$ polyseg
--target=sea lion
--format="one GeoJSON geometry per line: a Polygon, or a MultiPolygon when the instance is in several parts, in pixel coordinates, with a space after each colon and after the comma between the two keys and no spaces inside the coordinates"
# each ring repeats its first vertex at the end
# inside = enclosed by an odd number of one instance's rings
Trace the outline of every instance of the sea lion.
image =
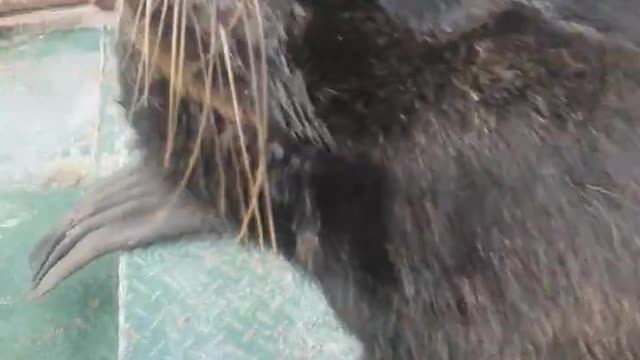
{"type": "Polygon", "coordinates": [[[364,346],[363,359],[634,359],[640,357],[639,263],[640,169],[640,53],[630,28],[608,31],[563,17],[558,7],[540,7],[533,1],[485,1],[479,13],[454,1],[366,0],[160,1],[126,0],[118,43],[123,104],[145,155],[141,163],[113,176],[91,190],[66,219],[42,239],[32,253],[34,297],[41,296],[93,259],[109,252],[140,247],[188,234],[235,231],[279,252],[319,285],[338,319],[364,346]],[[418,10],[443,5],[436,18],[422,18],[418,10]]]}

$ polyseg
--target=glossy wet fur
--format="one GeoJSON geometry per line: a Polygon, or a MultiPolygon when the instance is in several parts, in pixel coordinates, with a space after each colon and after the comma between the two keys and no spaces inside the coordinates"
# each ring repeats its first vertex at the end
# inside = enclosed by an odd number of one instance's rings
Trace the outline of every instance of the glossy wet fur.
{"type": "MultiPolygon", "coordinates": [[[[314,3],[301,0],[307,16],[293,20],[284,15],[278,20],[298,22],[272,51],[286,55],[286,64],[270,61],[274,81],[295,79],[284,75],[300,70],[308,93],[289,91],[287,100],[272,94],[270,110],[281,116],[290,104],[313,104],[312,113],[272,121],[268,172],[279,251],[318,283],[339,319],[364,345],[366,359],[632,359],[640,356],[636,339],[640,330],[638,254],[640,156],[640,58],[632,32],[622,33],[630,43],[620,44],[572,24],[544,19],[541,13],[520,7],[489,16],[472,29],[460,28],[460,35],[434,42],[408,21],[386,12],[412,4],[388,1],[381,8],[364,1],[314,3]],[[299,131],[288,130],[295,120],[328,131],[319,142],[299,131]]],[[[161,165],[166,133],[167,79],[152,82],[149,104],[132,111],[132,121],[148,160],[138,168],[107,180],[76,208],[71,217],[39,244],[33,255],[36,295],[44,293],[81,265],[106,252],[141,246],[195,232],[219,233],[235,229],[241,220],[236,184],[247,180],[228,172],[222,186],[216,162],[232,168],[229,147],[214,147],[210,138],[183,195],[173,197],[198,128],[199,101],[187,98],[180,106],[175,152],[168,172],[161,165]],[[216,202],[221,185],[230,207],[224,214],[216,202]],[[168,211],[164,221],[148,221],[161,208],[168,211]]],[[[121,68],[124,109],[131,108],[138,62],[132,60],[121,68]]],[[[278,3],[280,14],[289,14],[285,1],[278,3]]],[[[246,137],[256,136],[249,126],[246,137]]]]}

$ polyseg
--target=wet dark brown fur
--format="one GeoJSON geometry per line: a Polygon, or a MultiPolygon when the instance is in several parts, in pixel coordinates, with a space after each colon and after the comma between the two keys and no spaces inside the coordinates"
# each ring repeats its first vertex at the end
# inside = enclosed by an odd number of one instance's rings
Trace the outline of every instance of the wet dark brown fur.
{"type": "MultiPolygon", "coordinates": [[[[259,201],[261,221],[250,228],[250,236],[268,232],[267,207],[271,207],[279,252],[319,284],[338,318],[364,345],[363,359],[634,359],[640,357],[640,261],[640,227],[640,54],[631,22],[615,31],[567,21],[570,1],[557,1],[556,12],[504,1],[485,1],[485,12],[474,12],[474,22],[458,22],[453,32],[442,31],[437,20],[421,18],[418,1],[323,1],[261,1],[272,22],[265,45],[269,77],[260,79],[253,85],[269,87],[269,138],[261,149],[257,129],[248,119],[240,126],[247,142],[253,171],[261,154],[267,154],[268,202],[259,201]]],[[[169,127],[169,78],[159,70],[150,83],[147,102],[132,102],[145,88],[138,80],[140,49],[132,51],[124,33],[119,44],[124,108],[128,110],[146,160],[141,165],[98,186],[58,228],[43,239],[32,255],[35,293],[40,296],[92,259],[110,251],[136,247],[194,232],[218,233],[239,227],[246,215],[251,177],[239,171],[238,135],[224,110],[206,111],[207,127],[200,143],[196,142],[204,106],[202,93],[186,91],[178,105],[175,132],[169,127]],[[190,157],[199,143],[200,154],[183,191],[171,196],[187,170],[190,157]],[[170,162],[163,164],[168,132],[175,135],[170,162]],[[153,224],[157,211],[172,200],[168,219],[153,224]]],[[[243,49],[247,37],[231,37],[237,56],[238,101],[250,118],[257,112],[243,49]]],[[[185,32],[187,60],[200,59],[195,49],[204,42],[195,29],[185,32]]],[[[615,24],[615,17],[605,17],[601,23],[615,24]]],[[[463,16],[471,6],[462,1],[463,16]]],[[[217,94],[229,94],[224,85],[217,94]]]]}

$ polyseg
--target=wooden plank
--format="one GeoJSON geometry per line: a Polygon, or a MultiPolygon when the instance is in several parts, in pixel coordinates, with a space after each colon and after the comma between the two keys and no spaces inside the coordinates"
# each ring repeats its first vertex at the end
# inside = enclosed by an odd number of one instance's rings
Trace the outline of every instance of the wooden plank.
{"type": "Polygon", "coordinates": [[[44,9],[56,7],[61,7],[90,4],[93,0],[0,0],[0,16],[4,16],[15,13],[21,13],[44,9]]]}
{"type": "Polygon", "coordinates": [[[47,31],[80,28],[100,27],[113,24],[117,21],[116,12],[112,11],[104,11],[93,5],[82,5],[69,8],[59,8],[38,10],[5,17],[0,17],[0,33],[15,32],[43,32],[47,31]]]}

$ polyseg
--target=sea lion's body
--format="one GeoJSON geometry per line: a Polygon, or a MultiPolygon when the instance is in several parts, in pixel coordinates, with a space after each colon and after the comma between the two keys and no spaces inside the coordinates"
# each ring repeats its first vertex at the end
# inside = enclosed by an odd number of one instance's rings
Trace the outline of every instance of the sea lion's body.
{"type": "MultiPolygon", "coordinates": [[[[138,168],[116,176],[95,191],[58,230],[45,237],[33,254],[35,293],[41,295],[88,261],[106,252],[139,246],[184,234],[241,228],[251,202],[251,176],[242,173],[242,148],[248,149],[248,169],[258,169],[261,154],[269,154],[265,174],[268,184],[257,203],[260,222],[247,228],[253,237],[274,231],[278,251],[318,283],[340,321],[364,344],[364,359],[627,359],[640,358],[640,261],[640,187],[640,55],[633,36],[614,37],[550,17],[533,8],[497,1],[477,24],[443,36],[424,36],[399,12],[389,10],[402,2],[384,1],[384,6],[358,1],[329,1],[322,5],[273,0],[261,2],[273,23],[266,20],[263,59],[270,77],[253,83],[247,52],[239,50],[248,44],[231,36],[229,42],[239,54],[232,72],[238,77],[235,91],[220,87],[237,106],[227,108],[206,90],[205,75],[184,78],[201,80],[183,85],[181,102],[172,102],[169,89],[176,87],[162,67],[145,82],[138,62],[144,47],[130,48],[131,24],[123,25],[120,44],[122,98],[146,158],[138,168]],[[266,139],[248,119],[238,126],[244,137],[240,140],[229,114],[255,120],[266,107],[270,116],[266,139]],[[260,105],[254,96],[263,85],[269,89],[269,103],[260,105]],[[170,201],[167,220],[154,224],[156,212],[170,201]],[[168,137],[172,141],[171,157],[164,157],[168,137]],[[172,196],[187,172],[184,190],[172,196]],[[195,148],[200,150],[192,168],[188,165],[195,148]],[[147,90],[148,102],[132,101],[147,90]],[[205,135],[198,137],[202,120],[206,118],[205,135]],[[170,121],[170,107],[178,115],[170,121]]],[[[207,31],[186,31],[185,65],[199,61],[197,39],[207,31]]]]}

